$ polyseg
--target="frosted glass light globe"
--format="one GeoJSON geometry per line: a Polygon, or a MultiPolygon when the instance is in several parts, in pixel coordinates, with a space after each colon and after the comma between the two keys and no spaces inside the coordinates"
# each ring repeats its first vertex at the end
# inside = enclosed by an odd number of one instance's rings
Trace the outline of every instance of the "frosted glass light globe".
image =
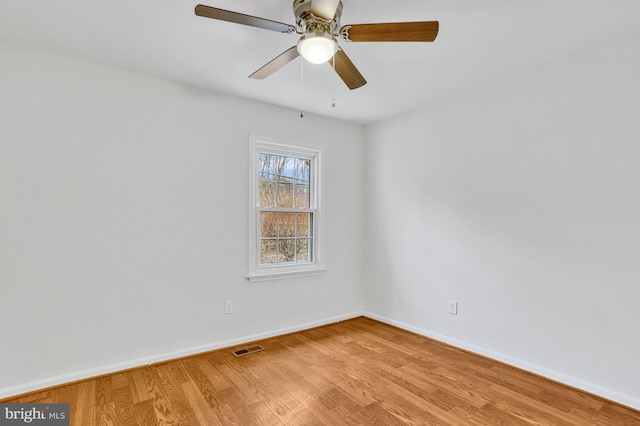
{"type": "Polygon", "coordinates": [[[308,34],[300,39],[298,43],[298,52],[309,62],[315,64],[321,64],[326,62],[334,56],[337,48],[337,44],[331,35],[327,34],[308,34]]]}

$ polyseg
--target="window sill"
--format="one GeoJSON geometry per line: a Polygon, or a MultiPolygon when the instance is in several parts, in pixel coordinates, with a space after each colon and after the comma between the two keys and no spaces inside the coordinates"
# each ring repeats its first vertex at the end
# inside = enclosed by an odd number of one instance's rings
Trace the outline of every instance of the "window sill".
{"type": "Polygon", "coordinates": [[[251,282],[259,282],[276,280],[297,278],[313,276],[323,275],[327,270],[323,268],[315,268],[317,269],[312,269],[289,271],[280,271],[256,272],[249,274],[246,278],[251,282]]]}

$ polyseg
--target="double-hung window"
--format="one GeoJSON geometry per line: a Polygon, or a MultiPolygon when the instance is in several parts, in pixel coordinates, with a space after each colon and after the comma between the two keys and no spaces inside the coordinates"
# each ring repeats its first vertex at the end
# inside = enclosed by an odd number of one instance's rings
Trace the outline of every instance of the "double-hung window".
{"type": "Polygon", "coordinates": [[[252,281],[257,281],[318,274],[323,272],[320,235],[321,228],[320,213],[320,150],[280,143],[263,137],[251,136],[251,164],[252,170],[250,212],[250,264],[248,278],[252,281]]]}

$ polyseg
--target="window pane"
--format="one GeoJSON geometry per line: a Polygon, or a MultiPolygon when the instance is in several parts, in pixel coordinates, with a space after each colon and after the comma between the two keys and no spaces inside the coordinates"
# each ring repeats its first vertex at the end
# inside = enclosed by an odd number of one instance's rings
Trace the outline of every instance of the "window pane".
{"type": "Polygon", "coordinates": [[[267,167],[269,155],[261,153],[260,155],[259,153],[258,168],[259,166],[258,172],[260,182],[261,181],[269,180],[268,175],[267,167]]]}
{"type": "Polygon", "coordinates": [[[294,163],[295,165],[294,158],[270,154],[261,154],[261,169],[265,169],[265,172],[260,174],[266,176],[263,180],[276,181],[285,181],[290,182],[293,180],[294,170],[294,163]],[[264,164],[262,164],[262,159],[264,155],[264,164]]]}
{"type": "Polygon", "coordinates": [[[280,178],[279,180],[283,181],[292,182],[294,175],[295,159],[290,157],[278,156],[278,174],[280,178]]]}
{"type": "Polygon", "coordinates": [[[307,263],[312,261],[311,250],[310,251],[311,243],[311,239],[297,239],[297,252],[296,259],[298,263],[303,263],[307,262],[307,263]]]}
{"type": "Polygon", "coordinates": [[[293,208],[293,184],[285,183],[278,183],[277,204],[278,207],[289,208],[293,208]]]}
{"type": "Polygon", "coordinates": [[[292,237],[296,236],[296,213],[280,213],[278,216],[278,236],[281,238],[292,237]]]}
{"type": "Polygon", "coordinates": [[[296,183],[301,184],[309,184],[310,176],[310,161],[305,159],[295,159],[295,175],[296,183]]]}
{"type": "Polygon", "coordinates": [[[260,212],[260,238],[277,238],[277,225],[278,213],[274,212],[260,212]]]}
{"type": "Polygon", "coordinates": [[[275,207],[275,186],[273,183],[260,181],[259,186],[259,196],[258,205],[261,207],[275,207]]]}
{"type": "Polygon", "coordinates": [[[308,185],[295,185],[295,208],[310,208],[310,191],[308,185]]]}
{"type": "Polygon", "coordinates": [[[282,157],[275,155],[270,155],[270,159],[271,159],[269,167],[270,167],[270,179],[273,181],[279,181],[282,173],[283,164],[282,161],[282,157]]]}
{"type": "Polygon", "coordinates": [[[275,240],[261,240],[260,245],[260,264],[264,265],[277,264],[278,262],[277,244],[275,240]]]}
{"type": "Polygon", "coordinates": [[[274,156],[269,154],[260,154],[259,161],[259,177],[261,181],[275,181],[275,166],[274,168],[275,161],[274,156]]]}
{"type": "Polygon", "coordinates": [[[297,229],[296,236],[299,237],[311,237],[311,213],[297,213],[296,216],[296,231],[297,229]]]}
{"type": "Polygon", "coordinates": [[[279,255],[279,259],[280,263],[290,263],[295,261],[296,255],[296,239],[279,239],[278,242],[279,255]]]}

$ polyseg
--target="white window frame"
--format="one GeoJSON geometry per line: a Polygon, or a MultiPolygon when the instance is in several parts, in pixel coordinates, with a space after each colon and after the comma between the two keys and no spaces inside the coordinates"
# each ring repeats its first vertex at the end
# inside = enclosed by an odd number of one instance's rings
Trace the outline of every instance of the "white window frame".
{"type": "Polygon", "coordinates": [[[251,282],[255,282],[320,275],[326,272],[323,261],[323,217],[321,209],[322,203],[322,150],[314,147],[304,147],[277,139],[251,134],[250,139],[250,153],[249,214],[249,272],[246,278],[251,282]],[[313,214],[312,233],[312,248],[313,257],[312,262],[292,265],[260,265],[260,213],[260,208],[258,204],[259,176],[258,172],[259,164],[259,157],[260,153],[265,153],[309,159],[311,163],[310,190],[310,210],[313,214]]]}

